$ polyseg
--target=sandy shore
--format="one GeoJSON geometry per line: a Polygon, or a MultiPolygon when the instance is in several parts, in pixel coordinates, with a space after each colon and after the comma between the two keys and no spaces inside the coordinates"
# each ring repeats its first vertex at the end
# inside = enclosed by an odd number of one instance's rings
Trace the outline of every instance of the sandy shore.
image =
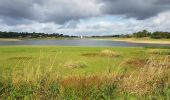
{"type": "Polygon", "coordinates": [[[143,43],[156,44],[170,44],[170,39],[169,41],[165,40],[135,40],[127,39],[123,40],[119,39],[112,39],[112,41],[120,41],[132,43],[143,43]]]}
{"type": "Polygon", "coordinates": [[[6,38],[0,38],[0,41],[22,41],[18,39],[6,38]]]}
{"type": "Polygon", "coordinates": [[[107,40],[118,41],[122,42],[120,41],[124,42],[135,43],[142,43],[155,44],[170,44],[170,40],[166,39],[168,40],[160,40],[158,39],[159,40],[149,39],[145,39],[147,40],[143,39],[144,40],[140,39],[128,38],[115,38],[117,39],[111,38],[106,39],[108,38],[103,39],[105,38],[101,39],[103,38],[98,39],[96,38],[92,40],[107,40]]]}

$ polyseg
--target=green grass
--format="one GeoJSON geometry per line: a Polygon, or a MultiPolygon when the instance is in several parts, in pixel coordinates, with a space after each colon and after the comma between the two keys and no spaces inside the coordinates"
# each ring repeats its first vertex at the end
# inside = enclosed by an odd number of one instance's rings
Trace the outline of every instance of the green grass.
{"type": "Polygon", "coordinates": [[[1,54],[0,61],[0,66],[3,66],[0,68],[13,68],[17,67],[19,69],[25,68],[24,67],[21,62],[27,62],[36,63],[37,57],[38,59],[41,55],[41,66],[45,66],[49,64],[49,60],[54,58],[56,56],[54,64],[54,69],[59,73],[62,75],[68,75],[72,73],[75,75],[76,74],[91,74],[105,72],[107,71],[107,66],[110,66],[113,72],[114,71],[119,67],[116,66],[119,66],[121,64],[121,67],[129,67],[122,64],[122,61],[125,61],[132,58],[143,58],[148,55],[145,54],[145,48],[103,48],[83,47],[37,47],[31,46],[33,47],[22,46],[18,46],[10,47],[12,46],[8,47],[0,47],[0,56],[1,54]],[[83,56],[83,54],[90,53],[97,53],[107,49],[112,50],[121,54],[120,55],[119,57],[111,57],[103,56],[105,57],[97,56],[83,56]],[[86,67],[82,69],[83,68],[72,69],[66,68],[62,66],[67,62],[71,62],[70,61],[74,63],[75,62],[85,63],[86,67]],[[108,62],[109,59],[109,64],[108,62]],[[59,70],[56,69],[61,69],[59,70]]]}
{"type": "Polygon", "coordinates": [[[58,99],[75,100],[88,99],[98,100],[105,99],[103,100],[122,99],[156,99],[168,99],[170,95],[170,78],[168,73],[170,72],[169,64],[170,58],[169,59],[170,52],[170,48],[156,48],[122,47],[68,47],[46,46],[0,46],[0,99],[26,99],[24,100],[33,99],[58,99]]]}

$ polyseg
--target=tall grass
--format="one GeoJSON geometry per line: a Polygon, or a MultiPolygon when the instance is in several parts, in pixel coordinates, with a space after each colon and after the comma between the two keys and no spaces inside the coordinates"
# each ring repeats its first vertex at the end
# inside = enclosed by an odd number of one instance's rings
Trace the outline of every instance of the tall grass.
{"type": "Polygon", "coordinates": [[[170,56],[162,57],[161,58],[158,54],[157,56],[153,56],[149,58],[149,59],[143,68],[141,68],[138,72],[134,72],[128,73],[128,76],[127,76],[122,79],[123,81],[121,85],[122,89],[122,91],[125,91],[131,94],[134,94],[140,97],[146,97],[152,99],[156,98],[157,99],[169,99],[170,95],[169,90],[170,90],[169,85],[170,87],[170,78],[169,74],[170,70],[170,56]]]}
{"type": "Polygon", "coordinates": [[[0,86],[0,99],[23,99],[27,100],[29,99],[44,100],[48,99],[67,100],[100,100],[127,99],[131,98],[136,99],[159,99],[166,100],[170,99],[170,60],[170,56],[164,56],[154,55],[149,58],[144,66],[137,71],[127,72],[125,68],[122,70],[116,72],[102,73],[100,75],[74,76],[63,77],[56,72],[53,68],[54,64],[57,59],[57,55],[52,57],[44,56],[40,51],[40,56],[36,59],[32,59],[38,63],[34,63],[32,60],[26,61],[20,61],[17,63],[22,63],[24,69],[20,70],[11,69],[7,74],[7,72],[1,73],[0,86]],[[46,66],[42,66],[42,59],[47,59],[50,64],[46,66]]]}

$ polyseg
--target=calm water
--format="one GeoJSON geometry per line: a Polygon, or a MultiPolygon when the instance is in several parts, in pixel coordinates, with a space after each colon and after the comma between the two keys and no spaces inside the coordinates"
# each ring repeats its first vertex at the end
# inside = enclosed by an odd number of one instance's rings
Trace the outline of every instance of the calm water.
{"type": "Polygon", "coordinates": [[[16,41],[4,41],[2,42],[1,40],[0,45],[40,45],[55,46],[94,46],[98,47],[102,46],[100,47],[105,46],[116,46],[131,47],[138,47],[153,46],[157,46],[170,47],[170,44],[146,44],[132,43],[122,42],[107,40],[98,40],[82,39],[71,39],[73,40],[69,39],[71,40],[32,40],[16,41]]]}

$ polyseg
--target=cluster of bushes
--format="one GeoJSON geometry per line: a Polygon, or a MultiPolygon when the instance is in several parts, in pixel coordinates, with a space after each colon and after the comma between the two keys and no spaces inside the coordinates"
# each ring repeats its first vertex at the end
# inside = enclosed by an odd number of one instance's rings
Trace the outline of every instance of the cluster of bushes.
{"type": "Polygon", "coordinates": [[[170,38],[170,32],[164,32],[158,31],[151,33],[153,32],[149,32],[146,30],[142,30],[144,31],[137,32],[132,34],[130,37],[141,38],[145,37],[149,37],[155,39],[159,39],[163,38],[166,39],[170,38]]]}

